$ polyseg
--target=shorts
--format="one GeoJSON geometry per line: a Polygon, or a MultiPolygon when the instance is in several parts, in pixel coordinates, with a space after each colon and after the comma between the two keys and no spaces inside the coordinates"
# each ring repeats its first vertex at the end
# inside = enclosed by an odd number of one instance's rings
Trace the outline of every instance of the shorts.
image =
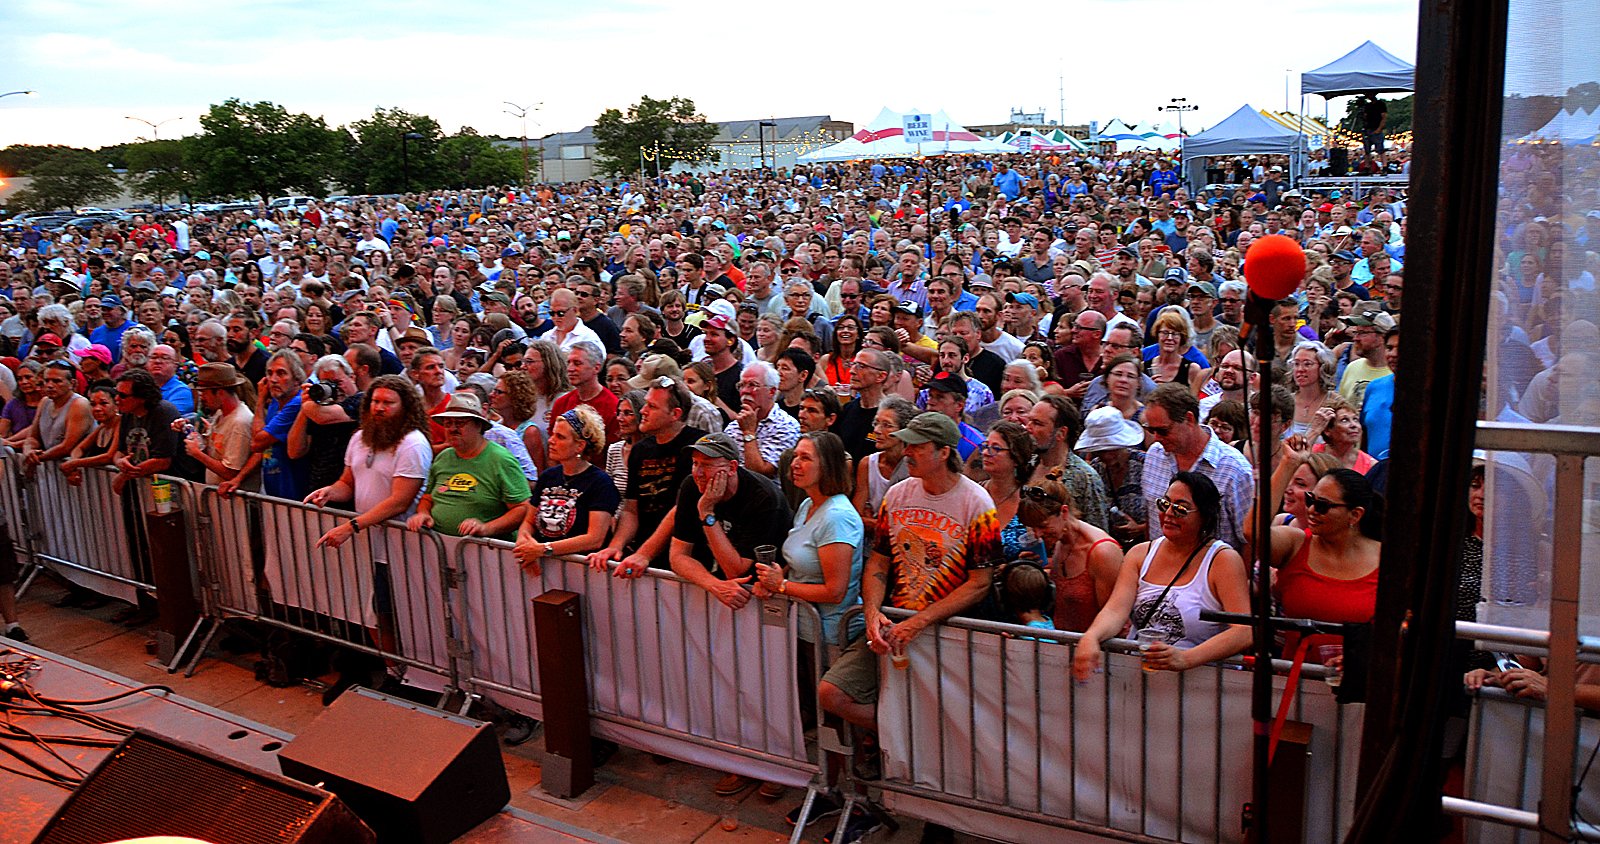
{"type": "Polygon", "coordinates": [[[848,646],[835,660],[823,676],[822,681],[835,686],[859,704],[875,704],[878,698],[879,676],[879,656],[871,650],[866,636],[862,636],[848,646]]]}

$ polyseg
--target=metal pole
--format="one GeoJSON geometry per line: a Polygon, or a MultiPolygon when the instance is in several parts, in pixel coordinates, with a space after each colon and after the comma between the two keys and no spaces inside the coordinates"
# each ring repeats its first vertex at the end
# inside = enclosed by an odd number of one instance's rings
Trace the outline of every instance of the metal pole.
{"type": "Polygon", "coordinates": [[[1272,649],[1274,638],[1270,624],[1271,610],[1271,531],[1275,508],[1271,498],[1272,452],[1272,358],[1275,352],[1275,340],[1267,319],[1273,303],[1252,293],[1249,297],[1256,320],[1253,325],[1260,385],[1257,395],[1256,443],[1257,488],[1256,523],[1254,531],[1255,563],[1252,593],[1254,656],[1252,695],[1252,717],[1255,727],[1253,751],[1253,791],[1250,827],[1257,842],[1268,841],[1270,765],[1270,732],[1272,724],[1272,649]]]}
{"type": "Polygon", "coordinates": [[[409,177],[409,162],[408,155],[409,133],[402,133],[402,169],[403,173],[402,188],[402,193],[409,193],[410,186],[409,177]]]}

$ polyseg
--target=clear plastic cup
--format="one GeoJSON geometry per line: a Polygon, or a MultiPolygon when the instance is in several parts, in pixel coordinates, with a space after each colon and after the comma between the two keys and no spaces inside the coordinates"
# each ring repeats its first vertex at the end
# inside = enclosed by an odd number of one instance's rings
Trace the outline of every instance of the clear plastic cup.
{"type": "Polygon", "coordinates": [[[1317,648],[1319,662],[1329,668],[1325,681],[1330,687],[1337,688],[1342,684],[1342,666],[1343,644],[1324,644],[1317,648]],[[1329,666],[1330,661],[1339,658],[1338,666],[1329,666]]]}
{"type": "MultiPolygon", "coordinates": [[[[1137,631],[1135,638],[1141,654],[1148,652],[1153,644],[1165,643],[1167,637],[1163,631],[1145,628],[1137,631]]],[[[1142,665],[1145,671],[1158,671],[1147,662],[1142,665]]]]}
{"type": "Polygon", "coordinates": [[[904,648],[895,648],[890,651],[891,664],[894,668],[900,670],[906,670],[909,666],[909,656],[904,648]]]}

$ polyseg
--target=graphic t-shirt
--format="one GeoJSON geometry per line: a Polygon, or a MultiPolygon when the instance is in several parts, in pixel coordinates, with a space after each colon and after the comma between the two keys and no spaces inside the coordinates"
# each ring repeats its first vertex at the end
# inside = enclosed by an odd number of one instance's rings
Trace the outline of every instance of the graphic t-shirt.
{"type": "Polygon", "coordinates": [[[886,598],[886,605],[919,612],[945,597],[966,581],[970,570],[993,567],[1002,561],[1000,530],[993,502],[986,490],[963,475],[952,489],[940,495],[928,494],[920,478],[910,478],[893,486],[886,494],[879,511],[874,539],[874,551],[890,557],[890,583],[886,598]]]}
{"type": "MultiPolygon", "coordinates": [[[[504,515],[511,507],[531,498],[531,489],[515,458],[503,446],[487,441],[482,451],[471,459],[464,459],[452,448],[445,449],[432,462],[424,488],[432,501],[432,516],[437,530],[448,535],[459,535],[459,525],[464,519],[472,518],[487,522],[504,515]]],[[[515,528],[494,537],[511,541],[515,536],[515,528]]]]}
{"type": "Polygon", "coordinates": [[[620,503],[620,495],[610,477],[599,466],[591,465],[582,472],[572,477],[567,476],[563,467],[558,464],[540,473],[534,494],[535,503],[538,509],[534,524],[536,536],[540,541],[547,542],[587,533],[589,525],[589,514],[597,511],[608,515],[615,512],[620,503]]]}
{"type": "MultiPolygon", "coordinates": [[[[690,446],[706,433],[702,430],[685,426],[678,435],[665,444],[659,444],[653,436],[648,436],[634,445],[628,456],[627,487],[624,498],[637,501],[638,531],[635,537],[635,546],[656,529],[676,503],[679,490],[689,476],[692,463],[690,446]]],[[[658,562],[665,565],[665,553],[658,562]]]]}

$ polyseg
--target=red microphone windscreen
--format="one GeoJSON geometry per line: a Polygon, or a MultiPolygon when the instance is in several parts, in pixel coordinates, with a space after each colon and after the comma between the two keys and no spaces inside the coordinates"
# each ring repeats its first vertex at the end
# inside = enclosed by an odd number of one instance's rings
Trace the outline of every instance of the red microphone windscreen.
{"type": "Polygon", "coordinates": [[[1295,240],[1283,235],[1268,235],[1254,240],[1250,245],[1245,261],[1244,272],[1248,286],[1253,293],[1266,299],[1277,300],[1285,298],[1295,291],[1305,276],[1306,260],[1301,246],[1295,240]]]}

